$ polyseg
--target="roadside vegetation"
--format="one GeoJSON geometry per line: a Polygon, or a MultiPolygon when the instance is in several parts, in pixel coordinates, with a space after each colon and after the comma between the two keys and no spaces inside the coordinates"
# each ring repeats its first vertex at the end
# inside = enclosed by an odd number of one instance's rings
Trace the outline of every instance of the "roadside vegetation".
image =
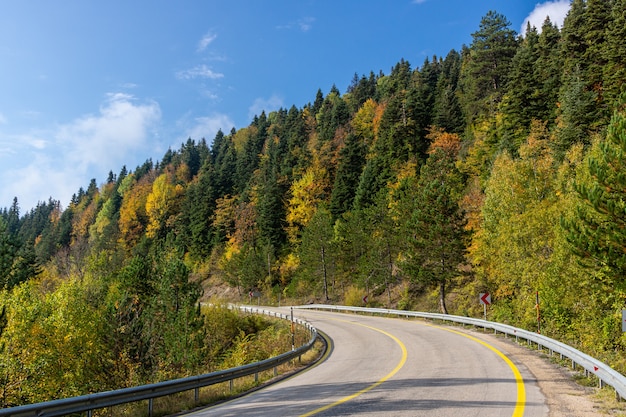
{"type": "Polygon", "coordinates": [[[221,308],[202,310],[198,303],[216,296],[225,301],[280,304],[322,302],[415,309],[482,317],[479,293],[492,294],[489,319],[540,332],[569,344],[626,373],[626,339],[621,330],[621,310],[626,307],[626,29],[626,0],[574,0],[562,29],[547,21],[518,35],[504,16],[494,11],[483,16],[470,42],[442,57],[432,56],[416,68],[402,58],[386,72],[355,75],[347,91],[312,92],[312,102],[256,116],[249,126],[219,133],[213,138],[189,138],[158,161],[149,160],[132,170],[123,167],[100,183],[93,179],[77,191],[66,208],[53,197],[22,214],[18,200],[0,211],[0,406],[9,406],[60,398],[202,373],[275,354],[283,348],[263,338],[285,339],[284,331],[262,318],[242,317],[221,308]]]}

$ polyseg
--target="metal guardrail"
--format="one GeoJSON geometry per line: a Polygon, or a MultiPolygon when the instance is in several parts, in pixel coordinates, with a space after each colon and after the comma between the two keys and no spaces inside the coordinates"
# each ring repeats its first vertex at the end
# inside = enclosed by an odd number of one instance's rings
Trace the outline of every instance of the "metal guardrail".
{"type": "Polygon", "coordinates": [[[467,317],[442,314],[388,309],[355,307],[314,304],[294,307],[300,309],[308,309],[327,310],[341,312],[350,312],[424,318],[426,319],[446,321],[490,329],[497,333],[513,336],[517,339],[522,339],[537,344],[538,348],[547,348],[552,353],[561,354],[561,359],[566,358],[570,359],[573,367],[579,366],[587,372],[596,376],[600,382],[601,388],[605,383],[613,388],[620,399],[626,399],[626,377],[602,362],[566,344],[540,334],[504,324],[467,317]]]}
{"type": "MultiPolygon", "coordinates": [[[[144,400],[148,400],[149,414],[152,415],[152,399],[186,391],[195,390],[195,397],[198,401],[199,388],[223,382],[229,381],[275,368],[280,365],[301,356],[312,347],[317,337],[317,329],[304,320],[293,318],[294,323],[305,327],[310,332],[310,339],[306,344],[298,348],[275,357],[243,366],[201,375],[134,387],[39,403],[9,408],[0,409],[0,416],[27,417],[51,417],[86,412],[90,417],[93,410],[144,400]]],[[[253,307],[241,306],[240,310],[247,313],[261,314],[291,321],[292,317],[271,311],[253,307]]]]}

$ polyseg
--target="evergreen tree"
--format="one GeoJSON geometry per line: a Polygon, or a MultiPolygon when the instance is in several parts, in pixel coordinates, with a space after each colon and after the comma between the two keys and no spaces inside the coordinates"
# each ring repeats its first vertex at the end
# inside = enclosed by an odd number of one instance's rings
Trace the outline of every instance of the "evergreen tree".
{"type": "Polygon", "coordinates": [[[346,139],[346,144],[341,150],[334,184],[331,195],[329,209],[332,215],[336,218],[345,212],[351,209],[355,196],[362,170],[365,163],[365,156],[366,150],[362,140],[352,133],[346,139]]]}
{"type": "Polygon", "coordinates": [[[13,267],[14,259],[19,248],[19,246],[14,236],[9,233],[7,225],[4,219],[0,216],[0,288],[4,289],[8,287],[11,276],[11,272],[13,267]]]}
{"type": "Polygon", "coordinates": [[[349,104],[350,110],[351,113],[355,113],[367,100],[374,97],[376,93],[376,83],[377,79],[374,73],[370,71],[369,77],[366,78],[364,75],[359,78],[355,72],[352,82],[347,90],[346,100],[349,104]]]}
{"type": "Polygon", "coordinates": [[[538,57],[534,69],[535,79],[542,83],[537,100],[538,107],[534,119],[545,121],[552,125],[556,117],[558,95],[561,82],[561,77],[563,70],[563,65],[561,55],[559,51],[560,46],[561,34],[557,26],[552,23],[547,17],[542,26],[538,41],[537,48],[538,57]]]}
{"type": "Polygon", "coordinates": [[[603,89],[605,99],[609,108],[613,108],[617,104],[620,94],[625,91],[624,85],[626,82],[626,0],[614,0],[610,21],[606,30],[606,45],[604,49],[606,64],[603,69],[604,75],[603,89]]]}
{"type": "Polygon", "coordinates": [[[460,81],[462,93],[462,105],[467,121],[471,124],[477,117],[488,115],[493,113],[501,99],[508,80],[511,62],[517,50],[517,40],[515,31],[510,28],[510,22],[502,15],[491,10],[482,18],[479,30],[472,34],[473,41],[463,58],[463,64],[460,81]]]}
{"type": "Polygon", "coordinates": [[[307,145],[308,135],[304,112],[299,111],[294,105],[289,110],[285,119],[285,124],[281,141],[285,143],[287,148],[286,152],[282,157],[280,169],[280,173],[290,181],[297,179],[306,169],[310,162],[311,157],[307,145]]]}
{"type": "Polygon", "coordinates": [[[311,281],[311,283],[316,290],[321,287],[323,295],[323,299],[326,301],[330,300],[329,291],[329,287],[334,281],[334,269],[336,253],[335,249],[334,236],[332,217],[328,211],[324,208],[319,208],[316,212],[303,232],[302,237],[302,242],[299,250],[301,265],[301,273],[305,280],[311,281]]]}
{"type": "Polygon", "coordinates": [[[274,147],[271,145],[269,151],[270,155],[269,159],[262,168],[262,175],[259,193],[257,209],[258,213],[257,222],[259,233],[263,243],[277,249],[282,248],[286,241],[286,235],[285,206],[283,199],[285,192],[284,186],[280,184],[280,179],[277,172],[278,168],[278,163],[274,154],[274,147]]]}
{"type": "Polygon", "coordinates": [[[588,179],[580,178],[577,189],[581,200],[576,219],[565,219],[564,225],[569,232],[569,240],[578,255],[592,266],[599,268],[605,266],[610,268],[612,281],[616,287],[624,288],[622,278],[626,272],[626,220],[626,171],[626,112],[623,106],[613,117],[609,126],[605,140],[597,143],[587,163],[588,179]]]}
{"type": "Polygon", "coordinates": [[[571,73],[577,69],[584,74],[585,72],[583,56],[584,58],[587,48],[587,44],[585,40],[585,11],[586,7],[585,0],[572,0],[570,9],[564,21],[562,31],[561,54],[564,61],[564,66],[563,70],[565,76],[571,76],[571,73]]]}
{"type": "Polygon", "coordinates": [[[408,248],[403,265],[404,270],[417,282],[438,288],[439,296],[439,306],[441,313],[447,314],[446,299],[448,288],[456,277],[461,276],[460,267],[465,261],[466,242],[465,217],[458,203],[464,185],[461,175],[455,165],[456,158],[460,145],[458,137],[444,136],[455,140],[448,142],[439,143],[435,140],[428,159],[421,169],[415,193],[406,195],[411,200],[403,202],[412,208],[412,213],[406,224],[408,248]]]}
{"type": "Polygon", "coordinates": [[[522,140],[526,137],[532,120],[537,118],[541,113],[543,103],[541,95],[542,83],[535,72],[535,66],[538,59],[538,42],[539,36],[536,29],[528,25],[525,36],[511,62],[511,70],[505,96],[500,107],[503,114],[503,119],[500,136],[500,148],[508,150],[510,154],[515,155],[522,140]]]}
{"type": "Polygon", "coordinates": [[[597,121],[595,117],[597,94],[593,91],[588,90],[580,71],[574,71],[564,82],[560,96],[560,100],[559,115],[557,121],[556,139],[553,143],[553,149],[558,160],[562,160],[565,154],[571,146],[577,143],[582,143],[589,146],[591,138],[591,134],[597,121]]]}
{"type": "Polygon", "coordinates": [[[14,197],[13,202],[11,206],[8,211],[6,218],[7,224],[7,231],[11,234],[17,236],[20,230],[20,219],[19,206],[17,197],[14,197]]]}
{"type": "Polygon", "coordinates": [[[217,196],[222,197],[233,193],[235,185],[235,173],[237,169],[237,152],[233,142],[233,138],[236,133],[234,127],[228,136],[224,136],[220,131],[216,134],[211,151],[212,157],[212,161],[214,161],[215,173],[215,192],[217,196]]]}
{"type": "MultiPolygon", "coordinates": [[[[236,160],[235,189],[239,192],[243,192],[248,186],[253,173],[258,167],[260,162],[259,157],[262,151],[268,136],[267,131],[269,124],[264,110],[260,116],[255,116],[251,126],[253,134],[248,139],[245,143],[243,150],[236,160]]],[[[232,175],[232,172],[224,173],[226,175],[232,175]]]]}
{"type": "Polygon", "coordinates": [[[459,53],[452,49],[442,63],[441,75],[437,81],[435,100],[433,106],[433,124],[451,133],[461,133],[463,125],[463,117],[458,98],[458,83],[461,64],[461,57],[459,53]]]}
{"type": "Polygon", "coordinates": [[[334,139],[337,129],[344,126],[349,121],[350,113],[348,106],[341,96],[339,91],[335,85],[333,85],[330,92],[326,97],[321,107],[316,115],[318,132],[320,145],[326,142],[330,142],[334,139]]]}
{"type": "Polygon", "coordinates": [[[354,200],[354,209],[363,209],[374,203],[375,197],[387,184],[391,180],[393,176],[390,166],[383,156],[375,155],[368,159],[363,169],[356,192],[354,200]]]}
{"type": "Polygon", "coordinates": [[[320,110],[324,102],[324,97],[322,92],[319,88],[316,94],[316,97],[312,106],[311,105],[311,110],[313,117],[317,116],[318,111],[320,110]]]}
{"type": "Polygon", "coordinates": [[[193,182],[188,186],[182,206],[180,219],[182,230],[181,236],[178,238],[184,241],[186,246],[193,257],[201,259],[209,256],[213,246],[213,232],[212,223],[216,206],[217,196],[214,185],[215,177],[213,165],[207,160],[203,165],[198,175],[197,181],[193,182]]]}
{"type": "MultiPolygon", "coordinates": [[[[587,0],[587,3],[584,16],[585,23],[584,28],[584,40],[587,46],[582,57],[586,71],[585,75],[590,89],[601,93],[603,89],[603,69],[606,65],[606,60],[607,56],[606,49],[606,38],[607,32],[611,19],[611,8],[612,0],[587,0]]],[[[599,95],[599,105],[602,105],[602,97],[599,95]]],[[[599,114],[604,116],[604,112],[599,112],[599,114]]]]}
{"type": "Polygon", "coordinates": [[[32,243],[24,244],[20,241],[17,235],[9,232],[8,226],[4,219],[0,216],[0,289],[11,289],[21,283],[37,275],[39,271],[39,265],[36,259],[32,243]]]}

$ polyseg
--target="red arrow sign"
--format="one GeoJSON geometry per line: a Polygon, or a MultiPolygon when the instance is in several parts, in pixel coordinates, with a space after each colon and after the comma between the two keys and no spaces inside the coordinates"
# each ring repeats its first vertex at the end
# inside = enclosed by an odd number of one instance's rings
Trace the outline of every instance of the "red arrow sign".
{"type": "Polygon", "coordinates": [[[481,304],[488,305],[492,304],[491,303],[491,297],[490,293],[480,293],[480,300],[481,304]]]}

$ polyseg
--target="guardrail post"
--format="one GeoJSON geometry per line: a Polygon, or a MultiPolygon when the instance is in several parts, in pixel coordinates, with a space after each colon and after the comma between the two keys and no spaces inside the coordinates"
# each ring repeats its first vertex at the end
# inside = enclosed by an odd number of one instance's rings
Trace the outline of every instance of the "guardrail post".
{"type": "Polygon", "coordinates": [[[199,401],[199,388],[195,388],[194,391],[194,399],[195,403],[198,403],[199,401]]]}
{"type": "Polygon", "coordinates": [[[234,387],[233,386],[233,380],[232,378],[229,382],[230,393],[231,392],[232,392],[234,387]]]}
{"type": "Polygon", "coordinates": [[[148,413],[149,417],[152,417],[153,415],[153,400],[151,397],[148,401],[148,413]]]}

